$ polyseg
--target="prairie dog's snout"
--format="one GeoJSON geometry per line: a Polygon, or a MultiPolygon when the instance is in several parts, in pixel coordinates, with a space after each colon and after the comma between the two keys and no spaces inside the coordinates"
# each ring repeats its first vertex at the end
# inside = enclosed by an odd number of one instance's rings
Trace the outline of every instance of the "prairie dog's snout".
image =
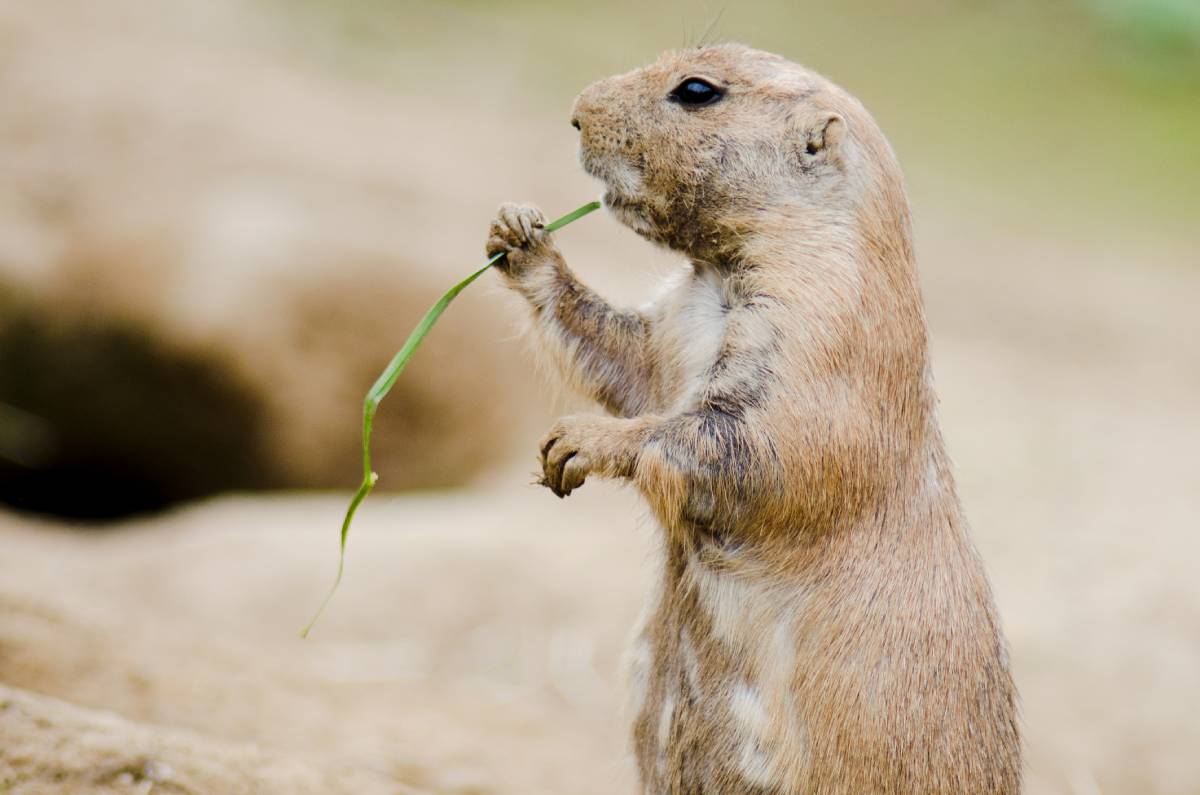
{"type": "Polygon", "coordinates": [[[628,103],[621,100],[616,82],[620,78],[613,78],[590,85],[576,99],[572,113],[572,123],[579,131],[579,149],[580,161],[586,173],[602,181],[606,189],[604,198],[607,206],[620,215],[621,208],[628,208],[645,198],[645,185],[642,177],[646,159],[640,154],[641,134],[627,110],[628,103]]]}

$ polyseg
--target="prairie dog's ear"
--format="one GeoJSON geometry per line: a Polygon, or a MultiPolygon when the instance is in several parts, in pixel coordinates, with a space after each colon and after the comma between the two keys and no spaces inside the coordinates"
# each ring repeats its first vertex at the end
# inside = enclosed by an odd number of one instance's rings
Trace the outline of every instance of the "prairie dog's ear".
{"type": "Polygon", "coordinates": [[[833,111],[822,111],[810,117],[800,125],[798,147],[802,165],[807,168],[821,161],[828,162],[841,167],[841,149],[846,133],[846,123],[841,115],[833,111]]]}

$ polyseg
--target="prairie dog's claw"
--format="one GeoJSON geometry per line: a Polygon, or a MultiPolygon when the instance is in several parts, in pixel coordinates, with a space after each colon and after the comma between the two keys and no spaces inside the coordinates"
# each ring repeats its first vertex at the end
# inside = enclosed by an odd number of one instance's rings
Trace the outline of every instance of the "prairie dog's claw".
{"type": "Polygon", "coordinates": [[[498,209],[496,219],[491,223],[486,249],[488,258],[504,253],[508,262],[502,263],[505,269],[511,266],[516,254],[531,253],[536,248],[547,243],[547,234],[544,230],[545,222],[543,214],[537,207],[527,204],[505,203],[498,209]]]}

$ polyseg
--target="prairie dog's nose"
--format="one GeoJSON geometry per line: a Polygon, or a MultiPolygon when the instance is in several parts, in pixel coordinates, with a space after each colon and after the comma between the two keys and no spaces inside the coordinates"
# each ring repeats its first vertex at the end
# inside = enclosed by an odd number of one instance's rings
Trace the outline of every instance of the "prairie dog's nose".
{"type": "Polygon", "coordinates": [[[582,132],[582,124],[583,116],[586,115],[586,108],[582,107],[582,95],[576,98],[571,110],[570,123],[576,130],[582,132]]]}
{"type": "Polygon", "coordinates": [[[584,89],[576,98],[571,111],[571,125],[582,132],[583,126],[596,111],[597,83],[584,89]]]}

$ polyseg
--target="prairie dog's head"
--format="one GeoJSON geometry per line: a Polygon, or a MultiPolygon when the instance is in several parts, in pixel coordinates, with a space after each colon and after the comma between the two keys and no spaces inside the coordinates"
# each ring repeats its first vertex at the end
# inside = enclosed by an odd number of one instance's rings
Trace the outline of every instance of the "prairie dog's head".
{"type": "Polygon", "coordinates": [[[700,258],[730,256],[729,241],[760,224],[765,216],[785,214],[811,223],[853,210],[868,185],[883,176],[900,180],[888,145],[861,104],[824,78],[781,57],[735,44],[725,44],[667,53],[650,66],[594,83],[577,97],[571,121],[580,131],[580,157],[585,170],[605,183],[605,205],[624,223],[646,238],[700,258]]]}

